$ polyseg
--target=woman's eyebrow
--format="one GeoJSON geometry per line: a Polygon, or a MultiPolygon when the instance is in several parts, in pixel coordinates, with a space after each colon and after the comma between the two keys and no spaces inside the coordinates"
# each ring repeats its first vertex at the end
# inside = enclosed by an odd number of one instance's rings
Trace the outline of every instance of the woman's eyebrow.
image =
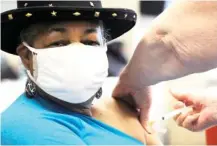
{"type": "Polygon", "coordinates": [[[66,28],[62,27],[58,27],[52,26],[54,27],[50,27],[48,30],[48,33],[52,33],[53,31],[57,32],[64,33],[67,31],[66,28]]]}
{"type": "Polygon", "coordinates": [[[85,36],[86,35],[93,33],[97,33],[97,29],[95,28],[89,28],[85,30],[83,35],[85,36]]]}

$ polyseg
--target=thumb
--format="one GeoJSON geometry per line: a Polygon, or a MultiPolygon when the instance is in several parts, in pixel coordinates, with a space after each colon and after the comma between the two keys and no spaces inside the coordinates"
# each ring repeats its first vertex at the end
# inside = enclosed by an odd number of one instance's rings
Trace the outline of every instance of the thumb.
{"type": "MultiPolygon", "coordinates": [[[[140,111],[140,122],[145,129],[146,129],[147,126],[148,128],[147,124],[149,120],[150,109],[151,107],[152,99],[150,94],[150,90],[151,89],[147,88],[146,89],[139,93],[135,94],[136,97],[140,99],[139,102],[140,100],[140,106],[139,103],[137,103],[139,107],[140,111]]],[[[151,130],[147,130],[149,129],[146,130],[150,133],[151,130]]]]}
{"type": "Polygon", "coordinates": [[[143,123],[145,126],[144,122],[145,123],[149,120],[150,106],[151,105],[144,105],[144,108],[140,108],[140,120],[143,126],[143,123]]]}
{"type": "Polygon", "coordinates": [[[139,119],[140,117],[140,122],[143,127],[146,131],[146,132],[150,134],[153,133],[153,129],[152,129],[151,125],[148,120],[149,120],[149,111],[144,108],[142,109],[140,109],[140,115],[139,119]]]}
{"type": "Polygon", "coordinates": [[[145,87],[144,89],[139,91],[135,92],[134,97],[136,99],[137,107],[140,111],[140,122],[145,129],[146,129],[149,118],[149,115],[152,101],[151,94],[151,88],[149,87],[145,87]]]}

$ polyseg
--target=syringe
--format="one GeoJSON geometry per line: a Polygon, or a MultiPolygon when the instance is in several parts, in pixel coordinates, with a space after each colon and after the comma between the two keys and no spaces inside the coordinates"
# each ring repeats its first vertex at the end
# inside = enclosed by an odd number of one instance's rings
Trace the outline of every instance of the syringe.
{"type": "Polygon", "coordinates": [[[161,116],[158,118],[154,120],[152,120],[149,122],[151,125],[155,130],[156,131],[161,133],[165,133],[167,131],[164,127],[163,129],[160,125],[161,123],[162,122],[171,118],[181,113],[187,112],[191,111],[193,106],[190,106],[186,107],[185,105],[185,107],[178,109],[177,109],[162,116],[161,116]]]}
{"type": "Polygon", "coordinates": [[[191,111],[193,106],[190,106],[186,107],[185,105],[185,107],[178,109],[177,109],[162,116],[161,116],[157,121],[161,120],[159,121],[163,120],[161,121],[167,120],[181,113],[187,112],[191,111]]]}

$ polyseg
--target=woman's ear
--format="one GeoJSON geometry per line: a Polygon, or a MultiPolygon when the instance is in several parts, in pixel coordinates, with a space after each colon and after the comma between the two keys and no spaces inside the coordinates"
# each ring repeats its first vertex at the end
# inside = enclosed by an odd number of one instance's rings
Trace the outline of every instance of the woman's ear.
{"type": "Polygon", "coordinates": [[[22,62],[26,69],[32,71],[32,56],[29,50],[28,51],[28,47],[27,49],[23,44],[21,44],[17,47],[16,51],[17,53],[20,57],[22,62]]]}

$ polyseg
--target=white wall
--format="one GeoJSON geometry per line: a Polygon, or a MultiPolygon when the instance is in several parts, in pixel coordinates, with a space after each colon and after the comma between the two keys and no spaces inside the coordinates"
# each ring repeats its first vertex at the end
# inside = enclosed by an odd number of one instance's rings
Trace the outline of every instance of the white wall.
{"type": "Polygon", "coordinates": [[[12,9],[16,8],[16,0],[0,0],[1,2],[1,12],[2,12],[12,9]]]}

